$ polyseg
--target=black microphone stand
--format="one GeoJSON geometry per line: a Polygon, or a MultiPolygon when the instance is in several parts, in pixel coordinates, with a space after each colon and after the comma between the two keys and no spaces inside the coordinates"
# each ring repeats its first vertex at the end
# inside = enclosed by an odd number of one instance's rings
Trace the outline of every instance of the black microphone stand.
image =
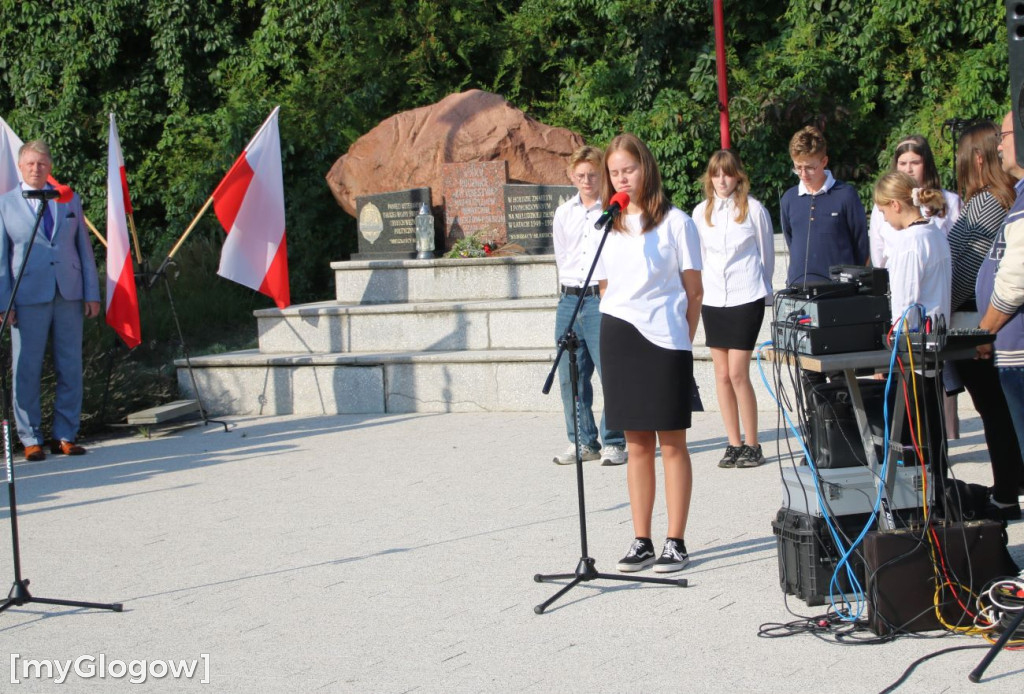
{"type": "Polygon", "coordinates": [[[972,683],[979,683],[985,671],[998,654],[1003,650],[1007,643],[1016,633],[1022,626],[1024,622],[1024,607],[1022,607],[1007,625],[1001,636],[989,649],[986,654],[976,667],[969,675],[968,678],[972,683]]]}
{"type": "Polygon", "coordinates": [[[951,168],[953,175],[953,183],[950,190],[957,190],[958,184],[956,169],[956,155],[958,143],[962,132],[975,121],[969,119],[954,118],[944,121],[940,132],[949,131],[951,143],[951,168]]]}
{"type": "Polygon", "coordinates": [[[204,426],[214,423],[223,426],[225,433],[230,432],[227,422],[209,417],[203,404],[197,381],[195,377],[188,348],[175,306],[167,271],[171,265],[177,265],[169,254],[144,285],[147,291],[153,287],[158,280],[162,280],[165,287],[171,312],[182,348],[188,372],[195,397],[204,426]]]}
{"type": "MultiPolygon", "coordinates": [[[[558,348],[553,365],[542,389],[543,394],[549,394],[563,352],[568,352],[570,381],[575,413],[573,425],[575,445],[575,463],[578,498],[581,545],[581,557],[573,573],[544,575],[536,574],[533,579],[538,583],[564,579],[572,579],[546,601],[534,607],[535,614],[542,614],[551,604],[580,583],[600,579],[679,586],[686,587],[689,582],[684,578],[673,579],[601,573],[597,571],[595,561],[588,553],[583,466],[579,430],[581,404],[578,389],[578,373],[577,352],[580,340],[572,329],[587,294],[580,292],[566,329],[558,341],[558,348]]],[[[588,287],[615,215],[610,215],[605,222],[601,240],[583,287],[588,287]]]]}
{"type": "MultiPolygon", "coordinates": [[[[29,603],[35,603],[107,610],[121,612],[123,607],[121,603],[110,604],[35,597],[28,590],[29,580],[22,577],[21,571],[13,451],[10,423],[10,396],[7,379],[7,368],[0,368],[0,410],[2,414],[2,432],[7,475],[14,574],[14,582],[7,598],[0,607],[0,613],[13,606],[19,606],[29,603]]],[[[11,312],[14,306],[16,297],[44,212],[48,200],[42,199],[36,217],[35,225],[32,232],[22,265],[12,289],[11,295],[0,325],[0,337],[9,324],[11,312]]],[[[2,363],[6,364],[6,359],[0,359],[2,363]]]]}

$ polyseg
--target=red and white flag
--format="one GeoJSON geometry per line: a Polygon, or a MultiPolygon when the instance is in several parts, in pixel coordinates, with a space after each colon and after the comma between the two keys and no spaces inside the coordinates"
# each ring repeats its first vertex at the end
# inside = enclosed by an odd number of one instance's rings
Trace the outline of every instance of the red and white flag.
{"type": "Polygon", "coordinates": [[[15,134],[4,120],[0,117],[0,195],[17,187],[20,183],[21,178],[17,165],[19,151],[23,143],[19,137],[15,134]]]}
{"type": "Polygon", "coordinates": [[[213,193],[214,207],[217,217],[228,235],[222,248],[219,275],[270,296],[280,309],[290,305],[286,243],[283,183],[277,106],[266,120],[213,193]]]}
{"type": "Polygon", "coordinates": [[[108,149],[107,202],[106,311],[105,320],[131,349],[138,346],[141,340],[139,309],[126,215],[131,209],[125,169],[114,114],[111,112],[108,149]]]}
{"type": "MultiPolygon", "coordinates": [[[[0,119],[0,194],[8,192],[19,186],[22,180],[18,164],[19,152],[24,143],[13,131],[2,117],[0,119]]],[[[51,175],[47,177],[49,183],[60,192],[59,203],[66,203],[71,201],[74,191],[68,186],[60,183],[51,175]]]]}

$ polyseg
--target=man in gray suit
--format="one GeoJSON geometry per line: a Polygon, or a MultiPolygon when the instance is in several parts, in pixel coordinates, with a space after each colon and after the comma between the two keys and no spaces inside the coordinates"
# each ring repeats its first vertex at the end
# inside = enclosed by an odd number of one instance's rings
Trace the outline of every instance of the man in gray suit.
{"type": "Polygon", "coordinates": [[[46,189],[52,163],[48,146],[41,139],[24,144],[19,151],[18,165],[23,181],[20,187],[0,196],[0,312],[6,310],[18,275],[24,265],[25,270],[11,313],[14,387],[13,394],[16,426],[28,460],[45,460],[41,422],[40,391],[43,360],[48,339],[52,337],[52,354],[56,377],[55,413],[50,448],[54,454],[81,455],[86,449],[74,443],[79,428],[82,398],[82,341],[84,317],[95,318],[100,310],[98,277],[91,242],[85,225],[81,202],[76,193],[68,203],[27,198],[25,193],[46,189]],[[27,253],[40,205],[45,206],[31,253],[27,253]]]}

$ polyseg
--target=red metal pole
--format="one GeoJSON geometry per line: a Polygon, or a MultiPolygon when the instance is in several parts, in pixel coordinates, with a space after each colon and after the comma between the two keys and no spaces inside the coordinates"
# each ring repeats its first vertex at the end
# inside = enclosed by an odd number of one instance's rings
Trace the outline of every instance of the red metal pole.
{"type": "Polygon", "coordinates": [[[718,90],[718,106],[720,113],[720,127],[721,149],[727,149],[731,148],[728,105],[728,96],[726,68],[724,18],[722,0],[713,0],[713,11],[716,51],[716,59],[718,90]]]}

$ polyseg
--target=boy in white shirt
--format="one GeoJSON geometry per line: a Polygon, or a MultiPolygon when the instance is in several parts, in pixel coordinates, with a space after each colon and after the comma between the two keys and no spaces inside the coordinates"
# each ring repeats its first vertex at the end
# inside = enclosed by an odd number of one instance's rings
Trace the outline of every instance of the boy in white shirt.
{"type": "MultiPolygon", "coordinates": [[[[602,416],[600,441],[592,409],[593,393],[591,380],[595,369],[601,374],[600,343],[600,300],[596,279],[584,288],[602,232],[594,226],[602,211],[600,192],[603,152],[597,148],[584,146],[572,154],[567,172],[578,194],[557,208],[553,222],[553,240],[560,285],[555,330],[556,341],[564,332],[581,293],[585,296],[573,327],[578,338],[577,361],[579,373],[578,389],[580,401],[579,424],[580,450],[583,461],[601,459],[603,465],[620,465],[627,462],[623,431],[608,431],[602,416]]],[[[559,363],[559,380],[569,445],[566,451],[555,456],[554,463],[566,465],[574,463],[576,454],[574,432],[575,407],[572,396],[567,355],[559,363]]]]}

